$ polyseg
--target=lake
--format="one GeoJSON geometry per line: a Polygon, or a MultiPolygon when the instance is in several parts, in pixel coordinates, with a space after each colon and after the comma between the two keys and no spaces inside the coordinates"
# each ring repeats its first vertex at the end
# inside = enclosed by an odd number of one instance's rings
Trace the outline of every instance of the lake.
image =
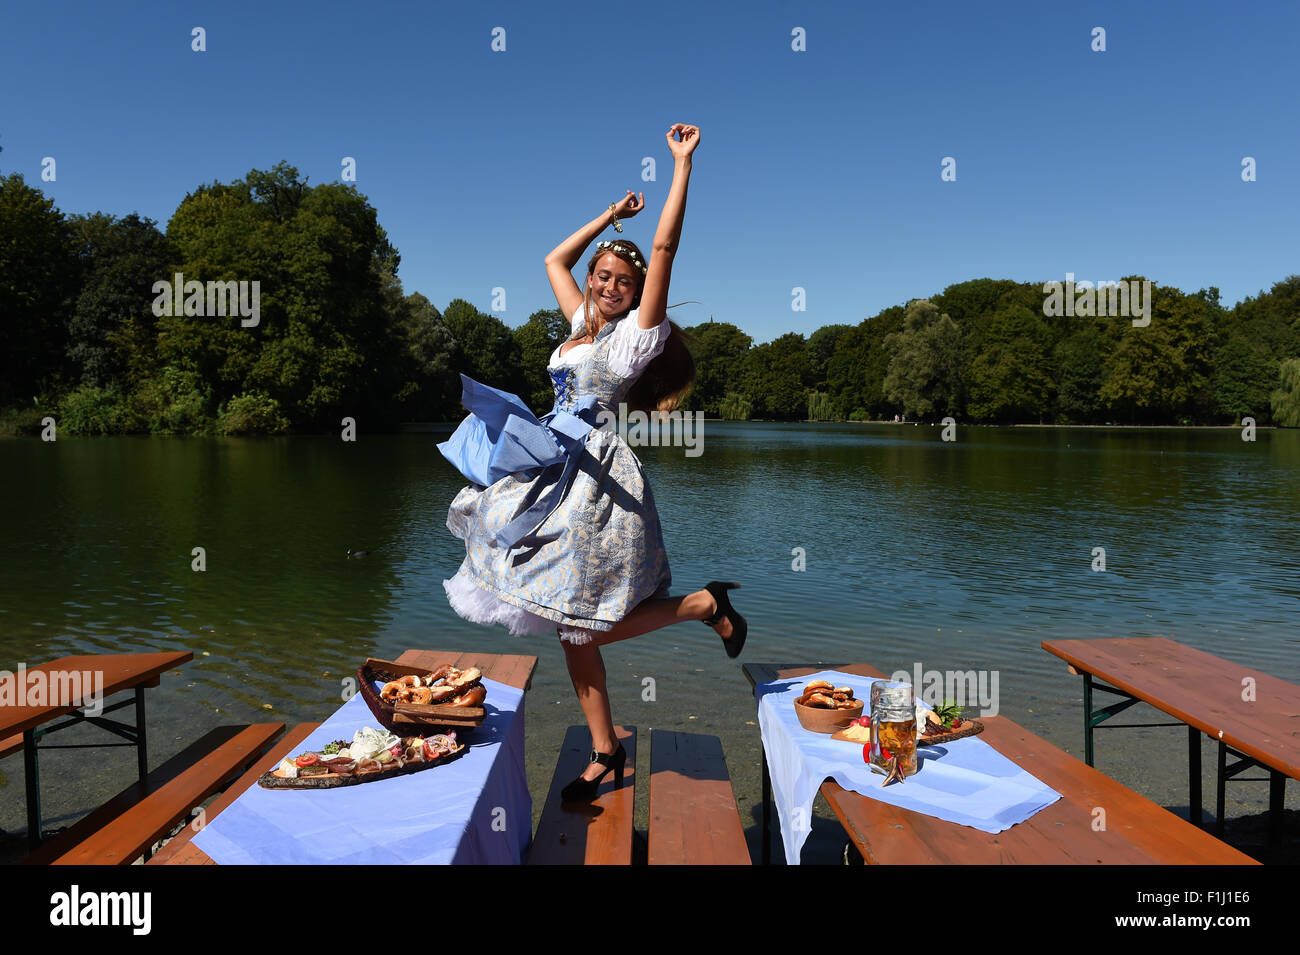
{"type": "MultiPolygon", "coordinates": [[[[616,722],[719,734],[748,826],[758,794],[756,714],[740,662],[864,660],[883,670],[971,670],[997,673],[999,711],[1078,756],[1082,750],[1081,682],[1039,644],[1057,638],[1165,636],[1300,683],[1300,431],[1260,430],[1252,443],[1229,429],[959,428],[951,443],[925,425],[709,422],[697,457],[678,447],[638,447],[659,505],[677,595],[715,579],[741,581],[732,601],[750,622],[749,642],[740,661],[727,660],[714,631],[693,621],[606,649],[616,722]]],[[[0,489],[5,503],[0,560],[0,669],[74,653],[191,649],[195,662],[166,676],[149,700],[153,764],[220,722],[320,720],[342,703],[346,679],[366,656],[391,658],[410,646],[532,653],[541,657],[528,703],[529,779],[539,809],[565,726],[582,721],[555,637],[518,637],[463,621],[449,609],[441,583],[457,570],[464,548],[445,528],[447,506],[463,481],[435,449],[439,434],[364,435],[352,444],[329,438],[115,438],[0,441],[0,489]],[[207,569],[190,569],[200,547],[207,569]]],[[[1098,767],[1164,805],[1186,807],[1185,733],[1158,729],[1100,735],[1098,767]]],[[[50,816],[73,816],[129,782],[132,760],[55,754],[43,776],[50,816]]],[[[21,758],[0,762],[0,829],[22,829],[21,758]]],[[[1229,787],[1230,813],[1262,810],[1267,787],[1229,787]]]]}

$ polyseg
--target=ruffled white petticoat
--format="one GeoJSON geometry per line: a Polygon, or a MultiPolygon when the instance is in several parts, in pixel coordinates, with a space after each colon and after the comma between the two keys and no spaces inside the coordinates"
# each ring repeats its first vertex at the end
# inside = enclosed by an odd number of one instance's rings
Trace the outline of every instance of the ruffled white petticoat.
{"type": "Polygon", "coordinates": [[[475,623],[504,625],[514,635],[546,634],[553,631],[558,632],[561,640],[578,646],[592,642],[593,634],[588,630],[561,624],[504,601],[475,583],[473,577],[462,568],[454,577],[442,582],[453,610],[463,618],[475,623]]]}

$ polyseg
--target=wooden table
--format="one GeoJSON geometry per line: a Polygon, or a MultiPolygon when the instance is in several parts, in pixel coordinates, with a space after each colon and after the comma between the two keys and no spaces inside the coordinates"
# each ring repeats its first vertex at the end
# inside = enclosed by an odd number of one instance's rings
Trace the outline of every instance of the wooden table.
{"type": "Polygon", "coordinates": [[[194,655],[188,651],[151,653],[68,656],[25,670],[24,686],[17,688],[22,698],[0,708],[0,756],[23,749],[29,846],[34,849],[40,845],[42,832],[38,756],[38,749],[136,747],[139,777],[143,782],[148,774],[144,689],[159,686],[161,673],[190,661],[194,655]],[[127,740],[123,743],[46,745],[38,747],[39,741],[57,731],[86,722],[127,740]],[[117,693],[133,689],[135,697],[103,708],[99,716],[88,716],[79,711],[96,695],[100,702],[117,693]],[[25,701],[31,699],[26,690],[34,673],[46,683],[45,700],[29,706],[25,701]],[[135,725],[108,719],[105,715],[135,702],[135,725]],[[72,674],[89,674],[90,686],[81,685],[79,693],[70,693],[72,674]],[[69,719],[51,726],[44,725],[64,716],[69,719]],[[96,673],[102,681],[102,689],[94,686],[96,673]]]}
{"type": "MultiPolygon", "coordinates": [[[[980,717],[986,728],[980,739],[1061,794],[1062,798],[1025,821],[995,835],[874,800],[827,780],[820,790],[864,860],[873,864],[1098,864],[1256,864],[1254,860],[1079,761],[1004,717],[980,717]],[[1097,807],[1105,809],[1105,830],[1094,830],[1097,807]]],[[[752,685],[832,669],[883,680],[886,676],[868,664],[798,664],[749,663],[743,668],[752,685]]],[[[765,754],[763,760],[763,863],[770,862],[770,820],[771,786],[765,754]]]]}
{"type": "Polygon", "coordinates": [[[1094,729],[1128,707],[1142,701],[1175,718],[1178,723],[1111,724],[1107,729],[1139,726],[1184,725],[1188,728],[1189,816],[1199,824],[1201,817],[1201,735],[1206,735],[1218,743],[1216,834],[1223,835],[1226,779],[1255,766],[1269,772],[1271,838],[1276,841],[1280,835],[1286,778],[1300,777],[1300,686],[1165,638],[1112,638],[1044,641],[1042,648],[1066,661],[1070,673],[1084,677],[1085,763],[1094,765],[1094,729]],[[1093,690],[1120,696],[1120,701],[1094,710],[1093,690]],[[1240,760],[1229,767],[1226,762],[1229,753],[1240,760]]]}
{"type": "MultiPolygon", "coordinates": [[[[538,657],[533,656],[418,650],[407,650],[395,662],[432,669],[449,662],[457,668],[479,667],[485,677],[525,691],[530,688],[538,657]]],[[[210,821],[237,799],[241,794],[256,784],[259,777],[277,765],[287,755],[297,749],[299,744],[318,723],[288,733],[283,742],[273,750],[205,809],[205,820],[210,821]]],[[[186,828],[158,851],[148,864],[216,865],[206,853],[191,843],[195,830],[186,828]]]]}

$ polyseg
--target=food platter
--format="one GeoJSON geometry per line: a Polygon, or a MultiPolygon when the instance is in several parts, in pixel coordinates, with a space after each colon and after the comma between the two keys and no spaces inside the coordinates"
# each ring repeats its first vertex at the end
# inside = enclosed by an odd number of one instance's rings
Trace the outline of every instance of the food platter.
{"type": "Polygon", "coordinates": [[[964,737],[976,735],[984,731],[984,724],[979,719],[964,719],[959,729],[922,737],[917,740],[917,746],[936,745],[953,741],[964,737]]]}
{"type": "Polygon", "coordinates": [[[373,715],[384,728],[399,735],[435,728],[468,729],[481,725],[488,714],[482,703],[486,696],[486,689],[481,682],[481,673],[474,666],[462,671],[447,664],[436,668],[422,667],[369,658],[357,670],[359,691],[373,715]],[[448,688],[448,678],[465,681],[458,688],[467,692],[458,697],[462,703],[437,702],[428,704],[385,698],[384,691],[393,683],[417,681],[425,687],[439,691],[448,688]],[[467,695],[472,688],[482,691],[472,696],[467,695]]]}
{"type": "Polygon", "coordinates": [[[280,765],[258,778],[258,785],[268,789],[328,789],[408,775],[436,767],[459,758],[469,747],[455,738],[455,732],[427,737],[408,737],[399,739],[392,734],[365,728],[355,735],[351,748],[357,748],[363,739],[374,741],[367,751],[386,758],[382,762],[369,756],[354,759],[348,747],[341,748],[342,756],[315,751],[308,751],[282,761],[280,765]],[[390,739],[397,739],[394,750],[382,750],[382,744],[390,739]],[[340,771],[328,771],[332,762],[340,771]],[[397,755],[395,751],[399,746],[403,755],[397,755]]]}

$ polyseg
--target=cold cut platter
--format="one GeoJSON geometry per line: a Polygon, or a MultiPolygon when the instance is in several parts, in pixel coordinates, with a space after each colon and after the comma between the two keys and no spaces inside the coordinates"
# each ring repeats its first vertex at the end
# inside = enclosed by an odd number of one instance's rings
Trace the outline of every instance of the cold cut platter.
{"type": "Polygon", "coordinates": [[[459,758],[469,747],[457,741],[455,731],[424,737],[400,737],[385,730],[366,727],[356,732],[352,741],[336,740],[319,751],[307,751],[285,759],[273,770],[263,774],[258,781],[260,786],[270,789],[322,789],[353,785],[420,772],[459,758]]]}

